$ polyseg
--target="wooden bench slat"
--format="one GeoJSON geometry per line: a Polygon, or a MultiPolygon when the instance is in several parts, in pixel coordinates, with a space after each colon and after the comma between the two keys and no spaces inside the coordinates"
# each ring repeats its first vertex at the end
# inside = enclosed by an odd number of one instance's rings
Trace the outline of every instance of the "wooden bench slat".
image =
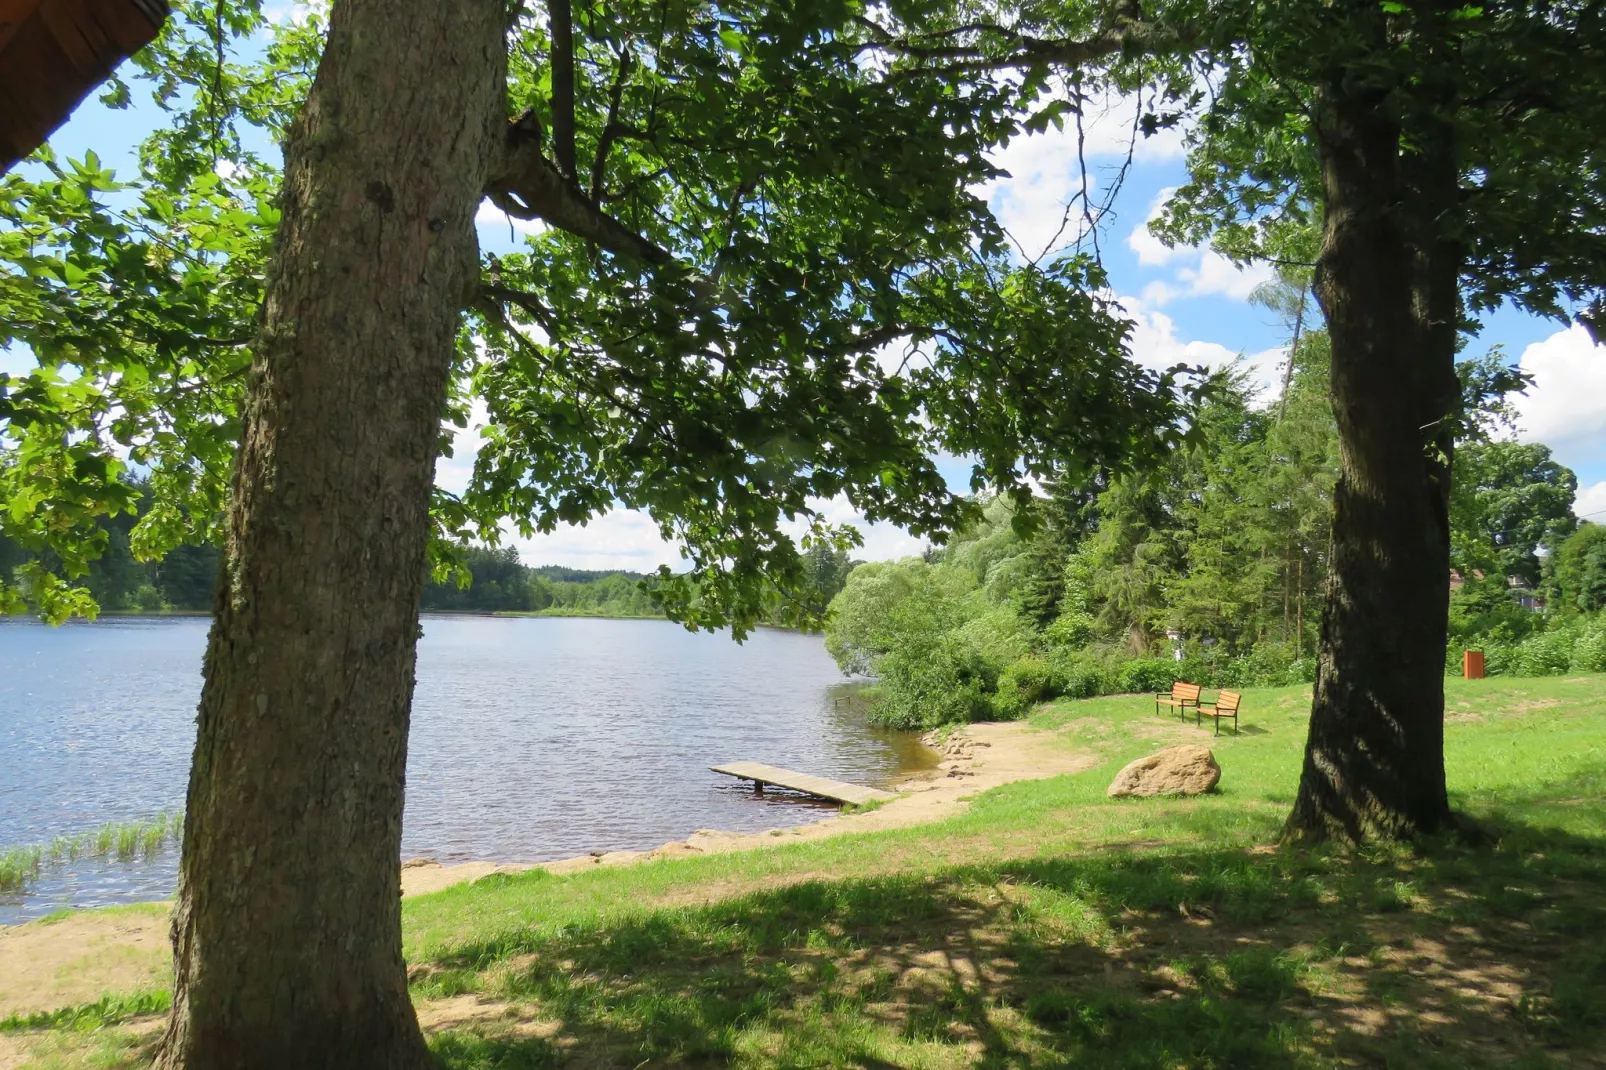
{"type": "Polygon", "coordinates": [[[1238,734],[1238,721],[1242,695],[1238,692],[1224,689],[1218,692],[1217,700],[1213,703],[1201,703],[1196,711],[1196,724],[1202,724],[1202,716],[1212,716],[1215,726],[1216,734],[1220,735],[1220,725],[1222,717],[1232,717],[1234,724],[1234,735],[1238,734]]]}
{"type": "Polygon", "coordinates": [[[1175,681],[1170,693],[1159,693],[1155,696],[1157,713],[1164,707],[1179,709],[1184,720],[1187,708],[1198,706],[1201,698],[1202,686],[1184,681],[1175,681]]]}

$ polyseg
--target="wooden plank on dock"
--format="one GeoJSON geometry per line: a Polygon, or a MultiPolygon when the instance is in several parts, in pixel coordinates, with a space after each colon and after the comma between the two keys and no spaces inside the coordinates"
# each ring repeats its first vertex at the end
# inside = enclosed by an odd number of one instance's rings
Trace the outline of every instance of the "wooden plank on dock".
{"type": "Polygon", "coordinates": [[[898,797],[895,793],[839,781],[755,762],[736,762],[724,765],[711,767],[712,771],[752,781],[760,792],[766,784],[782,787],[830,800],[859,805],[875,801],[889,801],[898,797]]]}

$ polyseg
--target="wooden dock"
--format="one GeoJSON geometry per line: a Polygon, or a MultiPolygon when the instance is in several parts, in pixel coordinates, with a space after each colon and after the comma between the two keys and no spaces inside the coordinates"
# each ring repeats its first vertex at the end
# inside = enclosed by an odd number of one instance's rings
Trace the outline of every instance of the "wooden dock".
{"type": "Polygon", "coordinates": [[[756,791],[761,794],[766,784],[786,788],[825,799],[856,805],[877,801],[890,801],[898,797],[895,793],[839,781],[755,762],[736,762],[710,768],[715,772],[753,781],[756,791]]]}

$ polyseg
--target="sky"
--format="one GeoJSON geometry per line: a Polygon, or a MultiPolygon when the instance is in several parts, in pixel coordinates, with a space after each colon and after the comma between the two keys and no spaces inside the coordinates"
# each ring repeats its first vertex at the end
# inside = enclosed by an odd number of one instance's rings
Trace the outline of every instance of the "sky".
{"type": "MultiPolygon", "coordinates": [[[[1166,248],[1145,226],[1170,191],[1186,181],[1183,132],[1173,129],[1141,141],[1100,231],[1100,253],[1112,287],[1134,325],[1130,338],[1132,359],[1155,369],[1185,363],[1217,367],[1242,360],[1268,400],[1275,395],[1288,333],[1274,314],[1249,302],[1251,292],[1272,274],[1264,264],[1240,269],[1207,248],[1166,248]]],[[[1575,471],[1580,486],[1574,512],[1606,523],[1606,347],[1595,346],[1583,329],[1504,308],[1488,315],[1468,351],[1477,354],[1497,344],[1536,379],[1533,387],[1516,401],[1519,440],[1548,443],[1558,461],[1575,471]]],[[[1018,137],[994,155],[1007,176],[979,190],[1023,253],[1036,257],[1052,244],[1068,200],[1082,187],[1074,128],[1018,137]]],[[[576,568],[648,570],[662,564],[677,566],[681,556],[646,515],[619,509],[580,527],[567,527],[528,540],[507,534],[528,565],[561,564],[576,568]]],[[[90,148],[121,174],[134,173],[134,148],[162,117],[147,101],[125,111],[111,111],[91,98],[50,140],[58,155],[79,157],[90,148]]],[[[1126,152],[1132,114],[1119,100],[1089,116],[1084,149],[1095,194],[1114,178],[1126,152]]],[[[856,524],[864,538],[860,559],[888,559],[920,552],[923,542],[888,524],[866,525],[845,500],[819,503],[831,522],[856,524]]],[[[487,202],[477,216],[482,247],[491,253],[516,248],[532,224],[509,219],[487,202]]],[[[455,458],[442,460],[436,479],[446,489],[461,489],[469,474],[477,432],[473,426],[458,439],[455,458]]],[[[938,465],[955,489],[968,488],[969,464],[958,458],[941,458],[938,465]]],[[[22,371],[31,362],[26,352],[0,351],[0,371],[22,371]]]]}

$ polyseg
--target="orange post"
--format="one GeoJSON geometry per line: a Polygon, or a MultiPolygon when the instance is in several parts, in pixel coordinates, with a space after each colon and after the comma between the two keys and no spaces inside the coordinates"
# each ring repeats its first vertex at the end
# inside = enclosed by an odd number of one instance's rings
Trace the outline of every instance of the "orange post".
{"type": "Polygon", "coordinates": [[[1463,656],[1463,672],[1464,678],[1469,680],[1485,678],[1485,660],[1484,653],[1480,651],[1466,650],[1463,656]]]}

